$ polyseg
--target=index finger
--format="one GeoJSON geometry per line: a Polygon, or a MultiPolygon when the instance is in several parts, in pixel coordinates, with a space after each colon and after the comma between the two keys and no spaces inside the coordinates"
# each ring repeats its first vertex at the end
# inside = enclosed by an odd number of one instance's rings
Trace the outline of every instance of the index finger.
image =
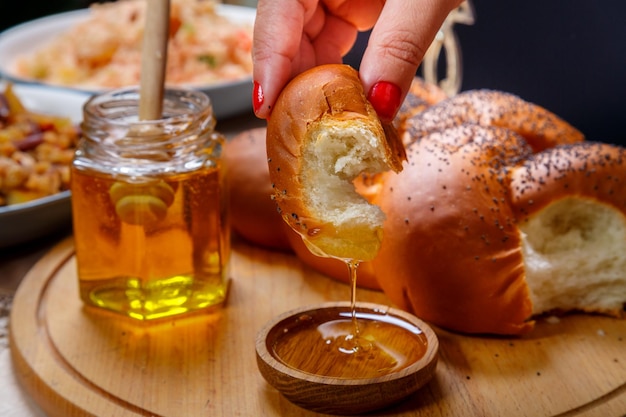
{"type": "Polygon", "coordinates": [[[366,92],[371,92],[373,86],[380,82],[387,83],[398,87],[400,101],[396,103],[398,107],[406,95],[418,68],[427,50],[450,11],[459,5],[463,0],[413,0],[409,2],[401,0],[387,0],[379,19],[373,29],[360,66],[360,76],[366,92]]]}

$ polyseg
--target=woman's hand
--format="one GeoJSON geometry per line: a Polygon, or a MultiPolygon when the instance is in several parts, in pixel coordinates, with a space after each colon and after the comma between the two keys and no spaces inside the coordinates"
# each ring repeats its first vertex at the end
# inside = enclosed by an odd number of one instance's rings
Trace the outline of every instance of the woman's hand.
{"type": "Polygon", "coordinates": [[[418,67],[425,53],[449,12],[463,0],[258,0],[253,47],[254,79],[253,102],[255,114],[261,118],[269,117],[273,105],[282,89],[292,77],[317,65],[342,62],[342,58],[354,45],[358,32],[373,29],[360,66],[360,77],[369,99],[384,122],[392,120],[407,92],[418,67]]]}

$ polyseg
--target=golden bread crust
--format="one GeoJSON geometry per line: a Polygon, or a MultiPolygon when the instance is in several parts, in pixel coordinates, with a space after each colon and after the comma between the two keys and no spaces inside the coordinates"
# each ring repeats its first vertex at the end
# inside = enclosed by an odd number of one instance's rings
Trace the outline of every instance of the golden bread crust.
{"type": "Polygon", "coordinates": [[[525,138],[536,152],[562,144],[580,142],[584,140],[584,135],[574,127],[551,112],[535,104],[526,101],[513,94],[499,91],[481,89],[467,91],[440,102],[408,120],[404,139],[405,143],[421,138],[431,132],[467,123],[477,124],[485,126],[495,126],[504,127],[514,131],[525,138]]]}

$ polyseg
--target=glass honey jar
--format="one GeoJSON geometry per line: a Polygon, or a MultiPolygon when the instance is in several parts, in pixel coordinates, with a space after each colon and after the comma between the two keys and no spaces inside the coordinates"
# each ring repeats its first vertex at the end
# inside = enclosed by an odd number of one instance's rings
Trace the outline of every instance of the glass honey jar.
{"type": "Polygon", "coordinates": [[[221,157],[224,139],[216,130],[210,99],[202,92],[183,89],[165,89],[162,116],[159,120],[139,120],[139,88],[128,88],[95,95],[84,106],[82,127],[83,135],[74,157],[71,174],[72,211],[80,296],[84,303],[141,320],[158,319],[220,306],[226,298],[229,276],[230,236],[229,232],[227,170],[221,157]]]}

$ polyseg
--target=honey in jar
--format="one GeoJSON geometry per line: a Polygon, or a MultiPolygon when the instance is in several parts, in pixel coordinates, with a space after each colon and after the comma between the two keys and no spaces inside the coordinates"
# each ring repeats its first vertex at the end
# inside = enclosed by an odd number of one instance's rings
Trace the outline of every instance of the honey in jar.
{"type": "Polygon", "coordinates": [[[80,296],[85,303],[141,320],[157,319],[217,307],[223,303],[227,294],[230,247],[227,186],[227,171],[221,158],[223,137],[214,131],[215,122],[209,97],[200,92],[180,89],[165,89],[162,119],[145,121],[138,119],[139,89],[129,88],[94,96],[84,106],[83,137],[72,164],[71,183],[73,222],[80,296]]]}

